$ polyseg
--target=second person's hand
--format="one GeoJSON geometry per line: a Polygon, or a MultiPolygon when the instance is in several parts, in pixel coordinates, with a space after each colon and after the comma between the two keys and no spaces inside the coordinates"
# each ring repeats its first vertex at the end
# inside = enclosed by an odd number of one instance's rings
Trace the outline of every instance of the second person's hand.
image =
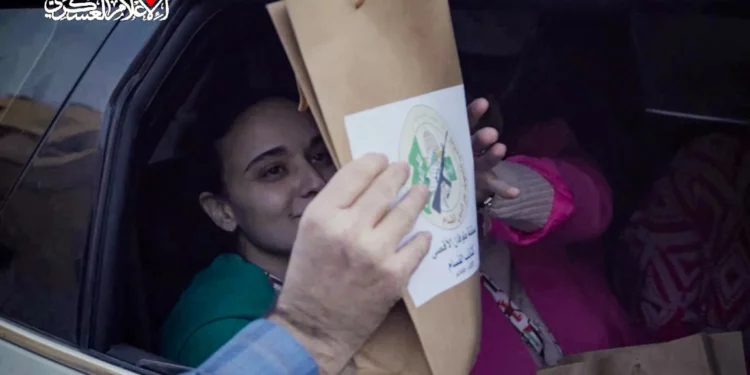
{"type": "Polygon", "coordinates": [[[497,175],[493,169],[502,161],[507,151],[506,145],[499,143],[499,134],[497,130],[491,127],[486,127],[476,130],[480,120],[489,109],[489,102],[482,97],[471,102],[467,108],[469,116],[469,122],[472,133],[472,150],[474,157],[476,193],[477,203],[482,203],[496,195],[509,199],[517,198],[520,193],[519,189],[508,184],[502,177],[497,175]]]}

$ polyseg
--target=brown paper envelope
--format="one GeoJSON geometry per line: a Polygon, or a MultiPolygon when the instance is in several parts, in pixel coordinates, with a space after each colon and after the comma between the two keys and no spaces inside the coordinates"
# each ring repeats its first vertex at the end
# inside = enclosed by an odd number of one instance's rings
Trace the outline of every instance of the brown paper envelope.
{"type": "MultiPolygon", "coordinates": [[[[306,99],[302,90],[302,88],[298,83],[297,88],[298,86],[299,103],[298,107],[298,111],[302,112],[306,111],[310,109],[309,104],[306,99]]],[[[326,131],[326,137],[329,137],[327,133],[326,131]]]]}
{"type": "MultiPolygon", "coordinates": [[[[286,0],[289,16],[319,105],[337,155],[343,164],[351,159],[344,121],[346,115],[445,88],[462,84],[461,76],[447,0],[367,1],[357,10],[351,1],[341,0],[310,1],[306,0],[286,0]]],[[[416,309],[407,296],[406,301],[432,371],[436,374],[463,374],[469,372],[475,362],[480,332],[479,285],[478,274],[416,309]]]]}
{"type": "Polygon", "coordinates": [[[570,374],[583,375],[597,375],[601,374],[612,375],[716,375],[712,363],[710,342],[706,335],[695,335],[665,343],[605,350],[585,353],[567,357],[563,361],[565,365],[539,370],[538,375],[566,375],[570,374]]]}
{"type": "MultiPolygon", "coordinates": [[[[398,303],[379,328],[369,339],[341,374],[373,375],[378,374],[430,374],[430,369],[412,322],[403,303],[398,303]]],[[[325,137],[328,133],[320,113],[310,81],[299,51],[288,16],[286,5],[282,2],[268,4],[267,8],[282,42],[295,73],[300,94],[300,110],[309,107],[313,113],[317,123],[325,137]]],[[[326,144],[331,151],[330,139],[326,139],[326,144]]]]}
{"type": "Polygon", "coordinates": [[[537,372],[538,375],[598,375],[592,371],[590,363],[582,362],[578,362],[542,369],[537,372]]]}
{"type": "MultiPolygon", "coordinates": [[[[326,127],[339,162],[343,164],[352,159],[344,124],[344,116],[392,102],[461,84],[461,77],[448,6],[446,0],[366,1],[361,8],[355,9],[352,2],[345,0],[305,1],[287,0],[286,5],[298,48],[304,62],[295,68],[303,92],[311,108],[319,107],[326,127]],[[305,83],[308,77],[311,85],[305,83]]],[[[407,295],[406,303],[433,373],[451,375],[468,373],[472,367],[477,355],[480,329],[479,280],[478,274],[436,297],[417,309],[407,295]]],[[[402,346],[387,350],[414,349],[402,346]]],[[[407,335],[408,330],[401,330],[401,335],[407,335]]]]}
{"type": "Polygon", "coordinates": [[[429,374],[430,370],[410,317],[403,303],[398,303],[378,330],[355,356],[353,360],[358,375],[392,374],[429,374]]]}
{"type": "MultiPolygon", "coordinates": [[[[379,329],[353,358],[353,366],[348,367],[345,371],[353,370],[358,374],[427,374],[431,372],[428,365],[418,337],[404,304],[398,304],[384,322],[379,329]]],[[[294,70],[300,95],[300,110],[310,108],[323,133],[328,147],[332,149],[325,124],[320,113],[311,84],[290,24],[285,4],[281,1],[267,5],[268,10],[294,70]],[[307,97],[314,98],[308,101],[307,97]]]]}
{"type": "Polygon", "coordinates": [[[746,375],[747,373],[742,336],[741,332],[730,332],[728,333],[722,333],[712,334],[708,336],[708,342],[711,347],[715,370],[718,375],[746,375]]]}
{"type": "Polygon", "coordinates": [[[277,33],[288,57],[296,79],[300,96],[299,110],[305,110],[309,108],[318,126],[325,143],[337,167],[342,166],[338,157],[319,106],[315,97],[313,88],[291,25],[286,6],[283,1],[278,1],[267,5],[267,9],[271,18],[277,33]]]}
{"type": "MultiPolygon", "coordinates": [[[[457,55],[447,0],[415,0],[365,1],[363,6],[356,10],[351,0],[285,0],[286,5],[302,56],[335,149],[343,164],[352,159],[344,124],[344,116],[411,97],[462,84],[461,73],[457,55]]],[[[308,102],[312,102],[310,95],[306,94],[308,102]]]]}

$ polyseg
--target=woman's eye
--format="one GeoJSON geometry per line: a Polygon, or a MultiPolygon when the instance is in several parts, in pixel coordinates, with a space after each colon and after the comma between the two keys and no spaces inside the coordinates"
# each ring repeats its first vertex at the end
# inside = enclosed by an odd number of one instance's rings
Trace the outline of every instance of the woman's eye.
{"type": "Polygon", "coordinates": [[[283,176],[286,171],[286,169],[281,165],[274,165],[263,170],[261,174],[261,178],[266,179],[275,179],[283,176]]]}
{"type": "Polygon", "coordinates": [[[326,152],[322,152],[317,154],[312,157],[312,162],[317,163],[328,163],[332,162],[330,155],[326,152]]]}

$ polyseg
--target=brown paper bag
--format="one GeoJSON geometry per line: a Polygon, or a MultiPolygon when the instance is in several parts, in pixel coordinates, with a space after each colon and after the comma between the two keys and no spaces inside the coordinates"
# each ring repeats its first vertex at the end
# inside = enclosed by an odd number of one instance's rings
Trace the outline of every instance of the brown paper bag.
{"type": "Polygon", "coordinates": [[[742,334],[739,332],[724,333],[712,334],[708,336],[708,343],[711,350],[709,357],[714,361],[715,370],[717,375],[746,375],[747,373],[742,334]]]}
{"type": "MultiPolygon", "coordinates": [[[[269,5],[268,9],[295,73],[302,96],[301,108],[306,104],[311,110],[327,144],[340,166],[352,159],[344,121],[344,116],[390,103],[462,84],[461,75],[447,0],[366,0],[359,8],[350,0],[287,0],[269,5]]],[[[466,280],[416,308],[408,293],[403,296],[411,321],[401,306],[397,306],[381,327],[353,360],[358,372],[362,374],[421,374],[452,375],[469,373],[476,358],[480,333],[479,274],[475,274],[466,280]]]]}
{"type": "Polygon", "coordinates": [[[746,375],[741,333],[735,332],[709,335],[699,334],[665,343],[598,351],[565,357],[562,361],[563,365],[540,370],[539,375],[656,375],[746,375]]]}

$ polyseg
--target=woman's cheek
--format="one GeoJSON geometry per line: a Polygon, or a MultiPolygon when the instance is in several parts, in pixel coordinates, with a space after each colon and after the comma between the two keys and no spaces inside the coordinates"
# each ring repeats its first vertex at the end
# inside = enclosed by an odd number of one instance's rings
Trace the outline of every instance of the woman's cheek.
{"type": "Polygon", "coordinates": [[[262,207],[261,212],[269,221],[279,218],[286,218],[291,214],[290,209],[295,198],[295,189],[288,184],[281,183],[277,184],[268,184],[261,190],[255,191],[253,199],[258,207],[262,207]]]}
{"type": "Polygon", "coordinates": [[[286,191],[280,184],[257,181],[248,181],[247,183],[239,184],[235,190],[235,205],[242,211],[241,215],[256,225],[261,225],[265,222],[272,221],[274,216],[280,211],[283,206],[284,198],[286,191]]]}
{"type": "Polygon", "coordinates": [[[332,165],[328,165],[318,168],[316,168],[322,179],[327,183],[334,176],[337,171],[335,165],[331,164],[332,165]]]}

